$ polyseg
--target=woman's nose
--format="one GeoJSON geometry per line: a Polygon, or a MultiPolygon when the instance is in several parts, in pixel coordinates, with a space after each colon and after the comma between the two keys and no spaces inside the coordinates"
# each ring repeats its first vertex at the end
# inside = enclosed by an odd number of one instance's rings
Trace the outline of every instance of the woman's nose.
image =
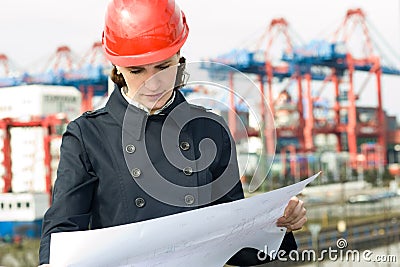
{"type": "Polygon", "coordinates": [[[150,73],[149,77],[145,80],[144,85],[147,89],[152,91],[156,91],[160,88],[161,84],[161,77],[160,72],[154,71],[150,73]]]}
{"type": "Polygon", "coordinates": [[[160,87],[161,83],[159,79],[154,76],[149,77],[144,83],[144,87],[149,90],[153,91],[157,91],[160,87]]]}

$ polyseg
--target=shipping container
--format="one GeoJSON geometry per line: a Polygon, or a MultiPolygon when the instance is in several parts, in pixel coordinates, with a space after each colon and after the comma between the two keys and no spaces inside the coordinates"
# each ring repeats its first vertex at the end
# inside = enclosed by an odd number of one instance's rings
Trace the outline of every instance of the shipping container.
{"type": "Polygon", "coordinates": [[[21,85],[23,86],[5,87],[0,89],[0,118],[28,118],[32,116],[44,116],[52,114],[61,113],[66,114],[69,120],[73,120],[81,114],[81,93],[75,87],[69,86],[32,85],[21,85]]]}

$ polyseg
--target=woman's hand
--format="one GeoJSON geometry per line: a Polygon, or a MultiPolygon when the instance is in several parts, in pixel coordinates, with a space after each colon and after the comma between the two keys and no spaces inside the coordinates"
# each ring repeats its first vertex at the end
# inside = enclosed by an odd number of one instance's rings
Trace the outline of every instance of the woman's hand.
{"type": "Polygon", "coordinates": [[[303,201],[299,199],[295,196],[290,199],[290,200],[284,211],[284,215],[277,220],[277,226],[280,227],[286,227],[288,232],[301,229],[306,222],[307,222],[306,212],[303,201]]]}

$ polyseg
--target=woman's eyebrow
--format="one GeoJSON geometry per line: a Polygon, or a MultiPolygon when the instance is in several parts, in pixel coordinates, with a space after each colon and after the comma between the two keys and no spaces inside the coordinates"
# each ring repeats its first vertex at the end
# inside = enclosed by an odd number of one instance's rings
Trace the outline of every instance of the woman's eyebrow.
{"type": "MultiPolygon", "coordinates": [[[[134,69],[135,70],[143,70],[146,68],[143,66],[129,66],[131,67],[126,67],[130,70],[134,69]]],[[[166,60],[168,61],[162,62],[154,66],[154,67],[158,68],[157,67],[165,66],[163,65],[171,63],[171,60],[166,60]]]]}
{"type": "Polygon", "coordinates": [[[156,65],[155,67],[160,67],[165,65],[166,64],[172,63],[171,62],[171,60],[168,60],[166,61],[156,65]]]}
{"type": "Polygon", "coordinates": [[[134,66],[130,66],[132,67],[127,67],[127,70],[130,71],[141,71],[145,69],[144,67],[134,66]]]}
{"type": "Polygon", "coordinates": [[[145,69],[145,67],[139,66],[131,66],[126,68],[130,69],[128,70],[133,70],[131,69],[137,70],[141,70],[145,69]]]}

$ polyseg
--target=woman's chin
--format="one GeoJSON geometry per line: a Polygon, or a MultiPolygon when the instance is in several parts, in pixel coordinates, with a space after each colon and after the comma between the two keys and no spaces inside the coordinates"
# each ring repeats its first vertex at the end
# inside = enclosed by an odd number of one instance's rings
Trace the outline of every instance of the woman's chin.
{"type": "Polygon", "coordinates": [[[154,111],[161,109],[163,105],[156,103],[157,104],[152,103],[154,104],[145,105],[149,110],[154,111]]]}

